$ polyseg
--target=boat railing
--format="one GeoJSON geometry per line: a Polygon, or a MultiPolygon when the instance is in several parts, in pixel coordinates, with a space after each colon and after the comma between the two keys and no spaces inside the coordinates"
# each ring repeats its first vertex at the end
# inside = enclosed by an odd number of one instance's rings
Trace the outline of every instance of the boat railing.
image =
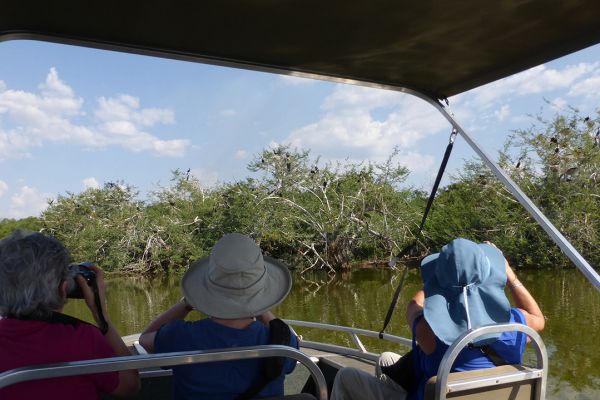
{"type": "Polygon", "coordinates": [[[291,347],[279,345],[265,345],[261,346],[244,347],[198,351],[149,354],[119,357],[48,364],[20,368],[7,371],[0,374],[0,389],[18,383],[35,380],[116,371],[136,369],[166,367],[191,364],[273,357],[285,357],[293,359],[299,362],[307,368],[316,385],[316,395],[319,400],[327,400],[327,385],[323,374],[317,365],[305,354],[291,347]]]}
{"type": "Polygon", "coordinates": [[[546,387],[548,372],[548,357],[546,348],[539,334],[527,325],[511,323],[509,324],[498,324],[482,326],[465,332],[447,349],[438,369],[435,385],[435,400],[445,400],[447,395],[451,393],[454,397],[460,392],[501,385],[510,384],[533,380],[535,387],[534,399],[545,399],[546,387]],[[450,371],[454,362],[462,350],[476,339],[484,335],[498,333],[508,332],[515,331],[524,333],[531,339],[536,355],[536,363],[535,367],[524,368],[520,370],[507,373],[471,379],[465,379],[449,382],[450,371]]]}
{"type": "MultiPolygon", "coordinates": [[[[364,329],[321,323],[286,319],[285,322],[293,328],[298,327],[312,328],[345,333],[350,337],[356,348],[348,347],[314,341],[305,340],[299,335],[301,347],[309,348],[324,351],[363,358],[373,361],[378,360],[379,353],[370,352],[358,336],[378,338],[379,332],[364,329]]],[[[412,345],[412,341],[406,338],[384,333],[381,339],[394,343],[409,347],[412,345]]]]}

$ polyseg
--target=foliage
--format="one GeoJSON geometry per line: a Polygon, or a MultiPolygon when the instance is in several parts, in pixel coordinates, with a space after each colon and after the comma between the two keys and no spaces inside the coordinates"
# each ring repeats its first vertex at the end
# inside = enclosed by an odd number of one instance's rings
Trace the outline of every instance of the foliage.
{"type": "MultiPolygon", "coordinates": [[[[509,139],[500,155],[500,164],[554,225],[561,231],[592,265],[600,265],[600,256],[596,250],[600,239],[600,144],[596,140],[600,121],[582,117],[574,110],[568,115],[559,115],[549,122],[539,118],[531,128],[514,132],[509,139]]],[[[436,211],[431,218],[428,231],[431,246],[446,242],[453,237],[461,236],[479,240],[490,240],[495,242],[515,265],[530,268],[546,266],[570,266],[569,261],[503,185],[498,182],[480,160],[467,163],[455,181],[443,190],[436,201],[436,211]]]]}
{"type": "Polygon", "coordinates": [[[262,234],[267,241],[279,243],[277,256],[290,259],[298,263],[298,256],[305,260],[305,269],[324,268],[331,272],[351,267],[353,262],[370,259],[377,263],[383,257],[387,258],[405,240],[415,214],[409,203],[409,192],[397,190],[408,174],[408,170],[393,161],[398,151],[394,151],[384,164],[353,162],[319,165],[319,158],[311,159],[308,151],[296,151],[285,145],[262,151],[247,167],[252,171],[265,173],[259,189],[265,195],[258,202],[259,214],[268,215],[262,234]]]}
{"type": "Polygon", "coordinates": [[[42,226],[42,222],[39,218],[35,217],[29,217],[17,220],[13,219],[0,219],[0,239],[8,235],[15,230],[20,229],[30,231],[39,231],[42,226]]]}
{"type": "MultiPolygon", "coordinates": [[[[135,188],[122,183],[107,183],[101,188],[59,196],[39,218],[0,221],[0,234],[4,236],[16,228],[44,231],[54,235],[69,247],[75,261],[94,260],[110,271],[152,273],[182,269],[198,258],[206,256],[217,239],[226,232],[242,232],[255,238],[267,253],[303,270],[324,269],[331,273],[365,263],[381,264],[414,238],[427,198],[427,193],[403,186],[409,171],[397,162],[398,150],[394,150],[384,163],[352,162],[322,163],[308,151],[282,145],[265,149],[249,163],[248,168],[254,175],[244,180],[205,187],[187,171],[175,170],[169,186],[156,188],[150,199],[141,201],[135,188]]],[[[574,110],[548,121],[539,118],[531,128],[513,132],[500,155],[499,164],[593,266],[600,264],[597,248],[600,236],[600,120],[583,117],[574,110]]],[[[471,160],[453,177],[451,183],[440,190],[425,228],[420,256],[459,236],[479,241],[490,240],[498,245],[513,264],[520,267],[566,266],[570,263],[530,216],[480,160],[471,160]]]]}
{"type": "Polygon", "coordinates": [[[99,262],[104,268],[110,271],[129,266],[143,260],[145,247],[144,242],[145,232],[142,228],[144,219],[144,209],[143,204],[135,199],[137,194],[133,188],[124,184],[108,182],[103,187],[97,189],[91,188],[79,194],[68,193],[52,202],[42,216],[44,230],[63,242],[70,250],[74,261],[90,260],[99,262]]]}

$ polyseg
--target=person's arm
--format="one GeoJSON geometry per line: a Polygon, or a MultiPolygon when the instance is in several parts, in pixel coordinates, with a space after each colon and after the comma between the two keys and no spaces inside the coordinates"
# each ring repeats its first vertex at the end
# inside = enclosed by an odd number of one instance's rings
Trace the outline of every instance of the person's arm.
{"type": "Polygon", "coordinates": [[[408,325],[411,330],[415,320],[419,315],[423,314],[424,300],[424,291],[421,289],[416,293],[407,305],[406,316],[407,321],[408,325]]]}
{"type": "MultiPolygon", "coordinates": [[[[108,330],[104,335],[104,337],[117,356],[129,356],[131,353],[110,319],[106,303],[105,285],[103,272],[98,266],[90,266],[89,268],[95,272],[96,276],[96,282],[98,289],[100,305],[104,318],[108,325],[108,330]]],[[[135,395],[140,389],[140,378],[137,370],[127,370],[123,371],[119,371],[119,385],[109,394],[119,397],[125,397],[135,395]]],[[[90,310],[95,321],[100,325],[101,322],[93,291],[81,275],[76,275],[77,282],[81,288],[86,304],[90,310]]]]}
{"type": "Polygon", "coordinates": [[[271,311],[268,311],[256,317],[257,320],[265,325],[269,325],[269,322],[274,319],[276,318],[272,313],[271,311]]]}
{"type": "Polygon", "coordinates": [[[183,320],[193,308],[182,298],[180,301],[154,319],[142,333],[139,338],[139,343],[150,353],[154,352],[154,341],[158,330],[166,323],[176,320],[183,320]]]}
{"type": "MultiPolygon", "coordinates": [[[[435,349],[436,343],[434,334],[424,318],[416,325],[416,338],[422,350],[427,354],[431,354],[435,349]]],[[[423,314],[424,304],[425,298],[423,290],[419,290],[413,297],[407,306],[406,317],[409,329],[412,333],[414,322],[418,316],[423,314]]]]}
{"type": "Polygon", "coordinates": [[[514,303],[517,308],[519,308],[525,317],[527,325],[536,331],[539,332],[543,330],[545,326],[545,318],[535,299],[533,297],[525,287],[522,282],[519,281],[516,275],[506,260],[505,259],[505,264],[507,279],[507,286],[512,297],[514,303]]]}

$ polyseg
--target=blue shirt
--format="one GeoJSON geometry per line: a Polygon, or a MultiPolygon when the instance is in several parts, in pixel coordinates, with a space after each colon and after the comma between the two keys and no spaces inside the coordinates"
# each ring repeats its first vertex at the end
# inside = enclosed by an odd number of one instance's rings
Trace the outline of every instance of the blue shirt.
{"type": "MultiPolygon", "coordinates": [[[[416,399],[422,400],[424,396],[424,390],[426,382],[433,376],[437,375],[438,368],[445,353],[449,346],[436,337],[436,344],[434,352],[428,355],[423,352],[420,347],[416,346],[414,341],[416,329],[416,325],[420,318],[416,318],[413,328],[413,346],[415,373],[419,383],[417,391],[409,394],[408,398],[412,400],[416,399]]],[[[498,340],[489,344],[503,360],[510,364],[520,364],[527,341],[527,335],[521,332],[512,331],[502,333],[498,340]]],[[[480,349],[467,347],[460,352],[453,365],[452,372],[491,368],[495,366],[481,351],[480,349]]],[[[525,318],[521,311],[516,308],[511,308],[510,317],[510,323],[517,323],[526,324],[525,318]]]]}
{"type": "MultiPolygon", "coordinates": [[[[207,363],[173,367],[174,378],[173,383],[175,399],[216,399],[229,400],[244,392],[251,384],[259,380],[262,373],[261,366],[262,360],[258,359],[207,363]]],[[[174,321],[164,325],[157,332],[154,343],[155,352],[169,352],[188,351],[263,345],[268,344],[269,338],[269,328],[257,320],[244,329],[235,329],[216,323],[209,318],[192,322],[180,320],[174,321]]],[[[296,362],[292,359],[287,359],[282,374],[270,383],[259,393],[258,397],[282,396],[283,392],[284,377],[294,369],[296,362]]],[[[292,333],[290,346],[298,349],[298,340],[292,333]]]]}

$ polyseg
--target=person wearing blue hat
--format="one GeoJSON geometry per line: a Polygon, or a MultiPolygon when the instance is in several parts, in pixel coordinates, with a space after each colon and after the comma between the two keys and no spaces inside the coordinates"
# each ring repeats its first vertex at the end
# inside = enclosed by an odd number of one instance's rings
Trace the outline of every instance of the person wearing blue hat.
{"type": "MultiPolygon", "coordinates": [[[[522,323],[539,332],[544,329],[545,319],[536,301],[519,280],[499,249],[490,242],[478,243],[458,237],[442,247],[441,252],[425,257],[421,263],[423,289],[417,292],[407,306],[406,318],[413,334],[413,347],[410,362],[395,353],[385,351],[379,359],[374,376],[352,368],[344,368],[336,375],[331,400],[362,399],[423,399],[425,383],[435,374],[447,349],[464,331],[485,325],[504,323],[522,323]],[[515,306],[511,307],[504,288],[508,287],[515,306]],[[407,365],[411,365],[411,371],[406,370],[407,365]]],[[[519,331],[483,336],[459,354],[452,371],[463,371],[494,367],[501,364],[520,364],[528,337],[519,331]]]]}

